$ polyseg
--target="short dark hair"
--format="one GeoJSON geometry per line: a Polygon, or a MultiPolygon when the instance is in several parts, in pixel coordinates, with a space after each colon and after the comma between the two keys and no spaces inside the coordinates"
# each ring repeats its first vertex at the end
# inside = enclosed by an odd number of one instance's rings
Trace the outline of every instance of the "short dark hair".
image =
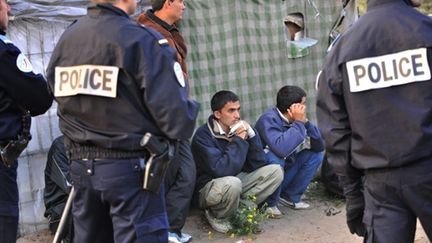
{"type": "Polygon", "coordinates": [[[283,87],[278,91],[277,96],[276,105],[279,110],[283,113],[285,113],[290,106],[295,103],[299,103],[301,102],[303,97],[306,97],[306,92],[301,88],[297,86],[290,86],[288,85],[283,87]]]}
{"type": "Polygon", "coordinates": [[[220,110],[229,102],[235,102],[239,101],[239,97],[234,93],[230,91],[226,90],[221,90],[214,94],[211,100],[211,108],[213,112],[216,111],[220,110]]]}
{"type": "Polygon", "coordinates": [[[163,6],[166,0],[151,0],[152,7],[153,11],[160,11],[158,10],[162,9],[163,6]]]}

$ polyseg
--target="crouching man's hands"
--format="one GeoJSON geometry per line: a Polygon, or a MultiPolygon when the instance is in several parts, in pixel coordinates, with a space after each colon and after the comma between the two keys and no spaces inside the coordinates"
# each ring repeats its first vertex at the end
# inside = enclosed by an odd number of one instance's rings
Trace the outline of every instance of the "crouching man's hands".
{"type": "Polygon", "coordinates": [[[247,138],[255,136],[255,132],[254,131],[251,127],[249,123],[243,120],[240,120],[240,121],[232,126],[231,127],[230,131],[230,135],[234,135],[239,137],[245,140],[247,138]]]}

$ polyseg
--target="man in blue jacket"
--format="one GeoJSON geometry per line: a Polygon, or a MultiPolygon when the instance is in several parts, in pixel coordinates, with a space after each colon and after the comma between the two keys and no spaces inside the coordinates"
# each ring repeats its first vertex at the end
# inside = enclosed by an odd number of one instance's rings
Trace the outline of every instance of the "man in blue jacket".
{"type": "Polygon", "coordinates": [[[295,209],[305,209],[311,205],[301,201],[301,197],[313,177],[323,158],[323,154],[324,144],[318,128],[306,118],[306,94],[304,90],[296,86],[284,86],[277,92],[277,103],[276,107],[271,108],[262,115],[257,122],[255,127],[262,139],[264,145],[268,151],[267,155],[269,158],[270,162],[281,165],[285,172],[283,182],[276,192],[269,198],[268,202],[269,206],[276,205],[279,201],[282,205],[291,207],[295,209]]]}
{"type": "Polygon", "coordinates": [[[263,203],[279,186],[282,180],[283,174],[280,166],[268,164],[259,136],[251,126],[245,121],[240,119],[240,104],[238,96],[230,91],[219,91],[212,97],[211,106],[213,113],[209,118],[207,123],[198,128],[193,138],[192,149],[197,168],[197,181],[194,196],[194,201],[199,203],[199,207],[205,210],[205,215],[213,229],[219,232],[226,233],[231,227],[226,219],[235,213],[241,200],[253,195],[257,198],[255,204],[263,203]]]}

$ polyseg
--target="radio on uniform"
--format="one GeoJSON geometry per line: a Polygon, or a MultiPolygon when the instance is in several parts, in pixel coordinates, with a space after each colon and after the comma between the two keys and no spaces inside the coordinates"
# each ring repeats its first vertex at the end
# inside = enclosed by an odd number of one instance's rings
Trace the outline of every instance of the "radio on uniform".
{"type": "Polygon", "coordinates": [[[420,48],[381,56],[350,61],[346,63],[351,92],[357,92],[388,87],[422,81],[426,81],[430,80],[431,76],[430,68],[427,59],[427,48],[420,48]]]}
{"type": "Polygon", "coordinates": [[[119,68],[112,66],[90,65],[79,65],[81,66],[61,67],[55,67],[55,89],[54,93],[55,97],[70,96],[79,94],[83,94],[99,96],[110,97],[114,98],[116,95],[119,68]]]}

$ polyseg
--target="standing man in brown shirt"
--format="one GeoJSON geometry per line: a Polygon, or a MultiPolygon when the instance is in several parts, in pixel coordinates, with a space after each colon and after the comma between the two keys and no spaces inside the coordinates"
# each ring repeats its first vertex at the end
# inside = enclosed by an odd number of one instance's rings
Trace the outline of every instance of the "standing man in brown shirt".
{"type": "MultiPolygon", "coordinates": [[[[166,206],[169,220],[169,242],[176,243],[189,242],[193,236],[181,232],[186,220],[195,185],[196,177],[196,169],[191,150],[189,140],[180,140],[176,155],[172,161],[169,169],[166,174],[165,181],[166,206]]],[[[182,17],[183,13],[186,8],[184,0],[152,0],[152,8],[146,12],[141,14],[138,18],[139,23],[156,30],[166,38],[170,46],[176,50],[177,60],[180,64],[185,78],[188,79],[188,73],[186,63],[187,48],[184,39],[177,28],[176,24],[182,17]]]]}

